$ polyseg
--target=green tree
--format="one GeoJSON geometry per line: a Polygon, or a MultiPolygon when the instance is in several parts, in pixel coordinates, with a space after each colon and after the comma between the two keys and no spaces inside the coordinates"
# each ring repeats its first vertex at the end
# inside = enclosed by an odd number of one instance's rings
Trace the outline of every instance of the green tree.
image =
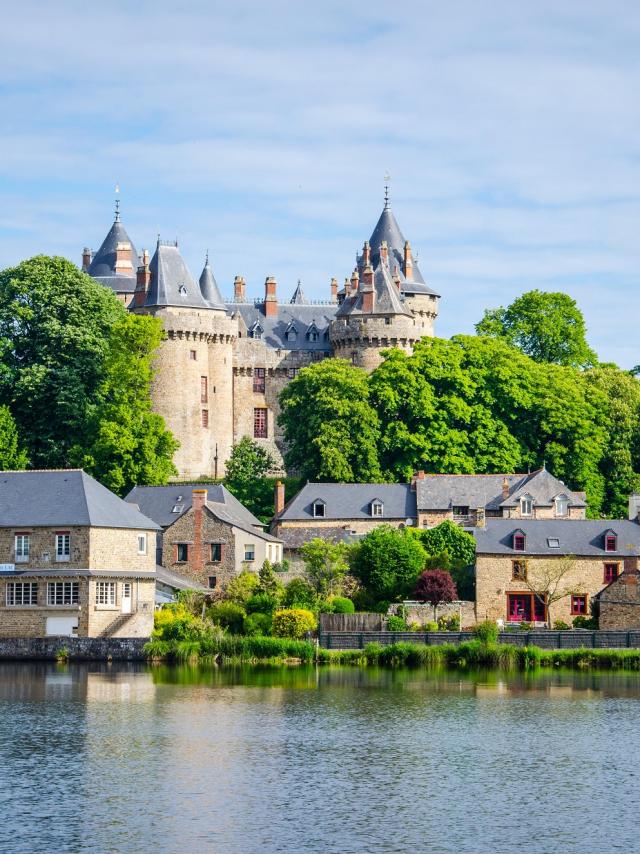
{"type": "Polygon", "coordinates": [[[86,440],[70,450],[70,461],[84,468],[114,492],[124,495],[135,485],[165,485],[170,477],[178,473],[171,460],[179,444],[166,428],[162,417],[151,411],[150,385],[152,378],[152,358],[161,341],[163,332],[161,321],[152,317],[127,314],[111,329],[110,348],[104,363],[104,377],[97,390],[96,401],[88,407],[86,419],[86,440]]]}
{"type": "Polygon", "coordinates": [[[575,301],[565,293],[533,290],[523,294],[506,308],[486,310],[483,318],[476,326],[477,334],[504,339],[538,362],[545,362],[581,368],[597,365],[597,356],[587,344],[584,318],[575,301]]]}
{"type": "Polygon", "coordinates": [[[276,576],[273,566],[269,560],[265,560],[262,565],[258,573],[259,581],[258,591],[271,597],[277,601],[281,599],[284,591],[283,586],[276,576]]]}
{"type": "Polygon", "coordinates": [[[25,468],[28,462],[26,451],[20,445],[17,427],[9,408],[6,406],[0,406],[0,469],[5,470],[21,470],[25,468]]]}
{"type": "Polygon", "coordinates": [[[317,593],[324,596],[339,592],[341,588],[341,582],[347,573],[349,566],[347,561],[348,547],[342,543],[334,543],[317,537],[302,545],[301,553],[305,566],[305,574],[307,580],[317,593]]]}
{"type": "Polygon", "coordinates": [[[366,372],[341,359],[327,359],[301,370],[298,376],[287,385],[280,396],[281,413],[279,417],[289,449],[286,455],[287,466],[300,472],[302,477],[312,480],[339,482],[376,482],[382,479],[378,458],[379,422],[375,411],[369,402],[369,387],[366,372]]]}
{"type": "Polygon", "coordinates": [[[475,561],[475,538],[450,520],[446,520],[431,529],[409,529],[412,535],[419,539],[428,556],[425,562],[425,568],[429,570],[442,569],[450,573],[456,585],[460,598],[467,600],[475,600],[475,578],[473,568],[475,561]]]}
{"type": "Polygon", "coordinates": [[[256,516],[265,522],[273,516],[273,480],[266,477],[267,473],[277,466],[269,451],[245,435],[237,444],[233,446],[231,454],[226,464],[226,471],[225,484],[232,494],[256,516]]]}
{"type": "Polygon", "coordinates": [[[418,576],[424,567],[426,554],[420,542],[404,530],[399,530],[388,525],[382,525],[367,533],[358,544],[354,546],[350,556],[351,570],[370,594],[379,599],[395,600],[406,596],[413,588],[418,576]]]}

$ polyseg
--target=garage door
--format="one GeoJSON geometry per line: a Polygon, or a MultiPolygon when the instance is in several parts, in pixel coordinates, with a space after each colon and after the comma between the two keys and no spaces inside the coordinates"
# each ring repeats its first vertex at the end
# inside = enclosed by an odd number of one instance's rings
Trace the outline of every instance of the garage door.
{"type": "Polygon", "coordinates": [[[77,632],[78,616],[56,616],[54,617],[47,617],[46,622],[46,632],[47,636],[76,636],[77,632]]]}

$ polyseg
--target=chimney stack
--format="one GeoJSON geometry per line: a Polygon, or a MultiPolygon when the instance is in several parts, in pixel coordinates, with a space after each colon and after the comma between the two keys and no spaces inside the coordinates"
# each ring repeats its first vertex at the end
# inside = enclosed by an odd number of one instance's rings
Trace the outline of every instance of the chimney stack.
{"type": "Polygon", "coordinates": [[[383,240],[380,246],[380,258],[382,263],[388,264],[388,249],[387,242],[383,240]]]}
{"type": "Polygon", "coordinates": [[[203,510],[206,504],[208,492],[208,489],[193,489],[192,494],[193,526],[193,549],[191,563],[191,569],[195,572],[202,573],[204,566],[203,531],[203,510]]]}
{"type": "Polygon", "coordinates": [[[336,278],[332,278],[330,286],[331,294],[331,302],[336,304],[337,300],[338,283],[336,278]]]}
{"type": "Polygon", "coordinates": [[[370,264],[371,260],[371,256],[370,245],[368,241],[365,241],[363,248],[362,261],[362,266],[365,267],[370,264]]]}
{"type": "Polygon", "coordinates": [[[425,470],[419,470],[413,474],[410,482],[411,490],[415,492],[417,489],[417,481],[422,480],[426,477],[425,470]]]}
{"type": "Polygon", "coordinates": [[[640,522],[640,493],[635,492],[630,494],[629,499],[629,508],[628,517],[630,521],[640,522]]]}
{"type": "Polygon", "coordinates": [[[359,287],[359,273],[356,267],[353,272],[351,278],[350,282],[351,288],[350,294],[353,295],[357,294],[359,287]]]}
{"type": "Polygon", "coordinates": [[[276,516],[281,513],[284,508],[285,502],[285,485],[279,480],[275,483],[274,496],[274,508],[276,516]]]}
{"type": "Polygon", "coordinates": [[[510,490],[509,482],[506,476],[504,476],[502,484],[502,501],[506,500],[509,496],[510,490]]]}
{"type": "Polygon", "coordinates": [[[404,248],[404,266],[403,273],[406,280],[411,281],[413,278],[413,270],[411,253],[411,249],[409,241],[405,241],[404,248]]]}
{"type": "Polygon", "coordinates": [[[121,242],[116,244],[116,254],[115,271],[116,275],[122,275],[126,276],[133,275],[132,250],[131,244],[126,242],[121,242]]]}
{"type": "Polygon", "coordinates": [[[144,249],[142,253],[142,264],[137,268],[136,281],[136,286],[133,299],[133,303],[134,307],[140,307],[145,304],[151,276],[149,265],[149,255],[148,250],[144,249]]]}
{"type": "Polygon", "coordinates": [[[372,313],[374,306],[374,294],[373,283],[374,273],[373,268],[369,263],[363,270],[363,274],[361,287],[362,297],[362,311],[365,313],[372,313]]]}
{"type": "Polygon", "coordinates": [[[87,272],[92,260],[92,254],[90,248],[84,247],[82,255],[82,271],[87,272]]]}
{"type": "Polygon", "coordinates": [[[399,292],[401,289],[401,281],[398,268],[397,266],[398,265],[394,266],[394,270],[392,278],[395,285],[399,292]]]}
{"type": "Polygon", "coordinates": [[[264,311],[266,317],[273,317],[277,316],[278,308],[276,289],[277,284],[275,277],[270,276],[265,279],[265,288],[264,311]]]}
{"type": "Polygon", "coordinates": [[[238,302],[240,303],[245,302],[245,281],[243,277],[236,275],[234,281],[234,302],[238,302]]]}

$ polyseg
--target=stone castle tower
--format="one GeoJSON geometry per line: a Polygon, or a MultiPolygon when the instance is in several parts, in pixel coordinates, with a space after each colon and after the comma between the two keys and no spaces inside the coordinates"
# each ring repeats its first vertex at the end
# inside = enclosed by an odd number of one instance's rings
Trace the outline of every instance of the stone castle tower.
{"type": "Polygon", "coordinates": [[[289,302],[278,302],[276,278],[266,277],[263,299],[247,299],[245,279],[235,276],[233,299],[223,300],[208,259],[197,283],[180,255],[178,244],[159,241],[151,261],[145,249],[139,257],[120,219],[120,212],[97,253],[83,250],[83,269],[113,291],[132,311],[160,317],[167,335],[158,352],[152,394],[154,407],[181,444],[174,460],[181,480],[222,476],[233,445],[246,434],[269,450],[282,466],[283,436],[277,422],[280,392],[300,369],[330,356],[345,358],[370,371],[380,363],[382,350],[397,346],[408,352],[421,337],[433,335],[439,295],[427,286],[387,200],[370,240],[366,241],[353,272],[340,292],[335,278],[331,280],[329,301],[309,303],[299,282],[289,302]]]}

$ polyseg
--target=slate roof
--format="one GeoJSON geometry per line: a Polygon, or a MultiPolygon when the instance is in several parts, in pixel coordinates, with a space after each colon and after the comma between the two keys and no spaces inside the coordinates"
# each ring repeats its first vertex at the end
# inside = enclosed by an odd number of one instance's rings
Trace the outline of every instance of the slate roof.
{"type": "Polygon", "coordinates": [[[210,589],[191,579],[169,570],[163,566],[158,564],[156,567],[156,580],[160,583],[178,590],[195,590],[202,592],[211,593],[210,589]]]}
{"type": "Polygon", "coordinates": [[[154,520],[160,527],[165,528],[172,524],[192,506],[192,489],[207,489],[207,505],[217,513],[225,511],[238,522],[251,528],[255,526],[262,528],[262,523],[221,484],[191,483],[193,484],[176,484],[165,486],[135,486],[125,498],[125,501],[139,506],[140,510],[154,520]],[[175,506],[183,506],[182,510],[176,513],[171,512],[175,506]]]}
{"type": "Polygon", "coordinates": [[[309,304],[305,296],[301,286],[301,282],[298,280],[296,288],[294,292],[290,301],[290,304],[309,304]]]}
{"type": "Polygon", "coordinates": [[[567,495],[570,506],[586,507],[584,494],[570,491],[562,482],[544,469],[527,474],[455,475],[428,475],[417,481],[417,505],[419,510],[449,509],[454,506],[468,506],[473,509],[482,508],[489,510],[497,510],[503,507],[516,506],[521,496],[528,494],[534,499],[534,504],[540,506],[550,506],[555,496],[562,494],[567,495]],[[509,485],[509,497],[505,501],[502,496],[502,488],[505,477],[509,485]]]}
{"type": "Polygon", "coordinates": [[[177,245],[159,242],[150,264],[151,280],[145,305],[151,307],[177,306],[202,309],[211,307],[202,295],[199,284],[195,282],[180,253],[177,245]]]}
{"type": "Polygon", "coordinates": [[[288,527],[284,526],[280,529],[279,536],[286,549],[295,549],[300,548],[306,543],[315,538],[320,538],[327,541],[335,543],[345,541],[350,541],[352,538],[348,527],[321,527],[316,526],[306,527],[288,527]]]}
{"type": "Polygon", "coordinates": [[[88,526],[148,530],[158,530],[158,525],[130,504],[120,498],[83,471],[79,470],[54,470],[14,472],[0,472],[0,527],[88,526]]]}
{"type": "Polygon", "coordinates": [[[205,265],[200,276],[199,283],[201,294],[210,307],[220,310],[227,310],[222,299],[218,286],[207,258],[205,265]]]}
{"type": "Polygon", "coordinates": [[[632,554],[640,554],[640,524],[626,520],[543,520],[497,519],[487,519],[486,527],[469,529],[476,538],[476,554],[541,555],[557,555],[598,556],[604,560],[632,554]],[[604,551],[604,536],[609,530],[617,535],[617,552],[604,551]],[[526,536],[524,551],[513,551],[513,533],[521,530],[526,536]],[[559,547],[553,548],[549,545],[548,539],[559,539],[559,547]]]}
{"type": "Polygon", "coordinates": [[[387,519],[416,519],[415,495],[409,484],[355,484],[333,483],[308,483],[285,507],[283,511],[276,517],[276,521],[295,520],[314,520],[313,511],[313,503],[318,500],[326,502],[325,520],[372,519],[370,508],[371,502],[379,498],[384,504],[383,517],[374,517],[382,523],[387,519]]]}
{"type": "Polygon", "coordinates": [[[113,223],[102,244],[94,256],[88,269],[88,274],[115,291],[131,293],[135,292],[138,254],[121,221],[118,219],[113,223]],[[132,275],[116,275],[115,267],[116,261],[116,251],[117,243],[130,243],[132,250],[132,275]]]}
{"type": "MultiPolygon", "coordinates": [[[[389,315],[404,315],[412,318],[411,312],[405,305],[396,286],[391,277],[388,266],[381,262],[374,270],[373,285],[374,297],[372,314],[389,315]]],[[[358,292],[354,296],[345,298],[336,313],[336,317],[359,315],[363,314],[363,284],[361,278],[358,292]]]]}
{"type": "Polygon", "coordinates": [[[277,316],[266,317],[261,303],[253,305],[244,303],[227,303],[228,311],[239,314],[249,330],[258,322],[263,330],[262,341],[269,347],[287,350],[299,350],[325,352],[331,351],[328,333],[329,322],[334,319],[337,306],[330,304],[322,305],[278,304],[277,316]],[[314,322],[319,334],[317,341],[310,341],[305,333],[314,322]],[[296,339],[292,341],[287,340],[286,332],[292,321],[298,333],[296,339]]]}

